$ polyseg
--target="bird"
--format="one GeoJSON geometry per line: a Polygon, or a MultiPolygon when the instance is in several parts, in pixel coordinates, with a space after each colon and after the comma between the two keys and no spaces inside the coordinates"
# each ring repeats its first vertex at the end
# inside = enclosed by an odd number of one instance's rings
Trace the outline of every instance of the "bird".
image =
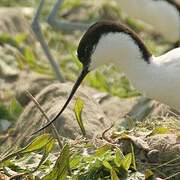
{"type": "MultiPolygon", "coordinates": [[[[123,9],[133,17],[141,19],[150,24],[158,31],[166,37],[166,39],[173,43],[173,45],[170,49],[180,46],[180,5],[171,0],[125,0],[127,1],[121,0],[115,0],[123,9]]],[[[58,65],[58,64],[51,53],[47,43],[44,37],[40,24],[40,16],[42,12],[43,7],[45,3],[45,0],[40,0],[39,4],[31,25],[32,30],[35,36],[39,42],[43,50],[53,69],[57,79],[61,82],[66,82],[62,72],[58,65]]],[[[65,0],[56,0],[47,18],[47,23],[53,28],[63,31],[85,30],[89,27],[89,24],[80,23],[76,22],[70,22],[58,19],[57,17],[58,11],[61,7],[64,1],[65,0]]]]}
{"type": "Polygon", "coordinates": [[[180,87],[180,48],[176,48],[162,55],[156,57],[150,52],[143,42],[135,32],[123,24],[112,21],[100,21],[95,23],[91,26],[89,28],[82,37],[79,43],[77,50],[77,56],[79,60],[82,64],[82,70],[73,87],[71,91],[67,100],[62,108],[56,116],[48,123],[32,134],[35,134],[40,131],[47,127],[56,120],[62,113],[66,108],[81,83],[88,73],[97,68],[103,65],[110,65],[112,64],[122,71],[123,71],[133,86],[147,97],[159,101],[168,105],[180,111],[180,97],[179,93],[180,87]]]}
{"type": "Polygon", "coordinates": [[[146,23],[150,25],[158,32],[164,37],[167,42],[172,43],[172,48],[178,47],[180,44],[180,4],[177,2],[173,0],[115,0],[120,7],[122,11],[124,11],[129,17],[141,20],[146,23]]]}

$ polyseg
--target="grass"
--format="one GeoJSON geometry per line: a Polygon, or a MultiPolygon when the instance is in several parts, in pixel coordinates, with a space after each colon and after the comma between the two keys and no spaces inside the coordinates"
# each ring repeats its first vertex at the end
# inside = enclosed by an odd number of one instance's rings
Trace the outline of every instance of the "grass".
{"type": "Polygon", "coordinates": [[[133,151],[125,155],[123,155],[120,149],[109,144],[103,144],[97,148],[91,141],[84,141],[78,146],[75,144],[65,144],[63,148],[57,157],[51,154],[55,146],[56,140],[48,134],[44,134],[36,138],[25,147],[4,157],[0,161],[0,167],[6,166],[6,170],[9,175],[11,175],[11,178],[23,177],[24,176],[33,178],[50,179],[65,179],[65,177],[69,177],[71,179],[90,179],[95,180],[101,178],[105,179],[114,178],[116,179],[131,176],[131,173],[136,169],[135,164],[133,151]],[[42,152],[42,155],[38,155],[37,152],[42,152]],[[12,175],[13,171],[16,175],[12,175]],[[20,156],[17,161],[17,156],[20,156]],[[47,168],[49,172],[46,172],[47,168]]]}
{"type": "MultiPolygon", "coordinates": [[[[0,169],[3,168],[5,173],[9,176],[23,176],[30,179],[36,178],[47,179],[62,179],[66,176],[70,179],[84,180],[85,179],[110,179],[115,180],[119,178],[126,178],[133,179],[140,176],[149,180],[154,174],[149,170],[150,166],[146,169],[146,173],[137,171],[136,156],[134,151],[135,147],[131,144],[129,152],[125,153],[113,142],[109,142],[105,139],[97,138],[95,141],[82,138],[75,141],[65,141],[63,149],[59,152],[57,149],[57,142],[50,134],[45,134],[37,137],[29,144],[15,152],[11,153],[0,158],[0,169]]],[[[53,55],[58,61],[60,67],[67,80],[71,81],[75,80],[82,67],[75,55],[78,42],[83,33],[79,32],[74,32],[70,34],[55,31],[44,23],[42,23],[43,32],[53,55]]],[[[47,60],[44,56],[42,50],[38,48],[34,48],[35,44],[30,44],[27,40],[28,35],[24,33],[13,36],[6,34],[0,34],[0,44],[13,46],[19,50],[19,54],[17,60],[19,67],[22,71],[28,68],[31,71],[53,76],[53,72],[47,60]]],[[[119,69],[113,67],[102,67],[88,75],[85,81],[87,85],[95,88],[100,91],[107,92],[111,95],[126,98],[141,95],[131,85],[127,79],[123,74],[119,73],[119,69]]],[[[157,42],[155,37],[146,33],[146,27],[142,24],[131,19],[122,19],[140,35],[145,42],[148,48],[156,55],[161,54],[169,45],[161,38],[157,42]]],[[[14,100],[11,102],[0,102],[0,119],[17,120],[23,108],[14,100]]],[[[39,0],[30,1],[18,0],[1,0],[0,6],[22,6],[37,7],[39,0]]],[[[167,132],[167,128],[161,128],[161,124],[156,121],[152,122],[147,120],[146,123],[138,123],[137,130],[142,129],[145,131],[152,130],[154,126],[158,125],[159,129],[156,129],[155,133],[162,133],[167,132]]],[[[81,100],[76,106],[74,110],[80,127],[84,135],[86,134],[81,116],[83,106],[81,100]]],[[[78,0],[65,1],[62,8],[62,12],[66,12],[72,8],[78,7],[82,3],[86,1],[78,0]]],[[[45,19],[54,2],[48,0],[42,14],[42,21],[45,19]]],[[[92,14],[90,6],[89,20],[99,18],[98,9],[95,18],[92,14]]],[[[115,14],[121,15],[121,11],[115,14]]],[[[93,0],[92,4],[98,2],[93,0]]],[[[166,118],[167,127],[169,125],[166,118]]]]}
{"type": "Polygon", "coordinates": [[[11,7],[18,6],[18,7],[21,6],[31,6],[33,1],[35,0],[25,0],[27,1],[21,0],[12,0],[14,1],[10,0],[1,0],[0,5],[1,6],[11,7]]]}
{"type": "Polygon", "coordinates": [[[16,121],[19,116],[20,115],[22,111],[22,107],[21,106],[16,100],[17,99],[13,99],[8,105],[3,104],[5,103],[0,103],[0,119],[4,119],[14,121],[16,121]]]}

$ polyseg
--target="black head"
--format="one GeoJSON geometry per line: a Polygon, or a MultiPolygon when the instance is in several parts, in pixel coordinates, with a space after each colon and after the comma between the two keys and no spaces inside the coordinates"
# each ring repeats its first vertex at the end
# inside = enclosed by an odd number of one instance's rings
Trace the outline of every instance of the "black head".
{"type": "Polygon", "coordinates": [[[119,23],[118,23],[111,21],[102,21],[94,24],[89,28],[82,38],[80,42],[77,50],[77,54],[78,58],[84,66],[86,66],[90,63],[91,59],[91,56],[95,49],[101,37],[109,33],[118,32],[122,32],[127,34],[130,35],[137,45],[142,52],[143,58],[144,59],[148,62],[149,61],[149,57],[151,57],[151,54],[146,47],[140,38],[131,30],[127,27],[119,23]]]}
{"type": "Polygon", "coordinates": [[[89,71],[89,67],[91,60],[91,56],[96,47],[97,44],[101,37],[106,34],[114,32],[122,32],[127,34],[131,36],[134,41],[142,52],[143,59],[148,63],[149,63],[149,57],[151,57],[151,55],[144,44],[134,32],[129,29],[125,26],[111,21],[102,21],[94,24],[89,28],[82,38],[79,44],[77,52],[77,55],[83,66],[82,72],[81,72],[79,77],[75,83],[68,98],[66,102],[60,111],[52,121],[48,123],[37,131],[34,134],[38,132],[47,127],[58,118],[65,109],[69,103],[85,76],[87,75],[89,71]]]}

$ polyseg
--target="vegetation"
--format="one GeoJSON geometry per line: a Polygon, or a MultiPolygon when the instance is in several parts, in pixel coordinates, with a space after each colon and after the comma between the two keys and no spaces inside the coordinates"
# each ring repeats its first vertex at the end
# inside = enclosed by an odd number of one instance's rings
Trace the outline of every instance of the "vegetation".
{"type": "MultiPolygon", "coordinates": [[[[150,164],[143,165],[138,162],[135,151],[136,145],[134,141],[129,137],[129,131],[122,131],[117,133],[113,133],[110,137],[106,138],[106,130],[102,135],[102,137],[91,140],[85,138],[86,132],[83,123],[82,112],[84,107],[84,103],[80,98],[75,102],[74,111],[78,124],[82,132],[82,137],[73,141],[60,137],[63,145],[62,149],[57,139],[49,134],[40,135],[35,138],[24,147],[19,147],[17,151],[8,151],[1,146],[0,152],[7,152],[0,155],[0,180],[1,174],[5,174],[13,179],[23,178],[31,180],[36,179],[49,180],[54,179],[61,180],[66,179],[89,180],[100,180],[109,179],[113,180],[124,179],[134,180],[140,178],[148,180],[155,178],[154,172],[160,175],[159,168],[165,167],[170,163],[154,165],[150,164]],[[117,142],[123,139],[127,139],[129,149],[124,153],[123,149],[117,142]]],[[[78,41],[83,32],[64,33],[56,31],[42,21],[42,28],[54,57],[58,60],[59,66],[61,68],[66,79],[70,81],[74,81],[81,69],[81,65],[75,55],[78,41]]],[[[115,18],[120,18],[136,31],[137,31],[151,51],[156,55],[161,54],[164,50],[170,46],[162,37],[155,36],[146,32],[146,26],[140,22],[124,17],[116,6],[105,1],[101,7],[96,7],[97,11],[95,13],[88,9],[88,5],[95,1],[70,0],[65,2],[59,14],[61,16],[68,13],[71,9],[75,9],[82,5],[87,11],[86,19],[78,18],[84,22],[88,22],[102,17],[106,18],[112,15],[108,14],[107,7],[115,12],[115,18]]],[[[12,46],[18,50],[16,56],[18,67],[21,71],[25,71],[27,68],[31,71],[47,75],[55,79],[54,74],[41,49],[35,49],[33,44],[29,43],[29,34],[23,33],[13,36],[5,33],[0,35],[0,44],[12,46]]],[[[84,84],[93,87],[100,91],[109,93],[109,94],[123,98],[127,98],[141,95],[131,85],[125,76],[119,73],[119,69],[113,67],[103,67],[89,74],[84,84]]],[[[14,99],[8,98],[0,103],[0,119],[5,119],[10,120],[14,124],[24,108],[14,99]]],[[[36,0],[1,0],[0,6],[16,7],[25,6],[36,8],[39,2],[36,0]]],[[[159,128],[154,128],[153,124],[148,124],[149,120],[145,123],[139,123],[137,127],[133,129],[133,133],[142,128],[146,132],[151,129],[152,134],[164,134],[171,131],[170,128],[164,128],[160,123],[159,128]]],[[[42,14],[42,19],[45,19],[54,2],[49,0],[42,14]]],[[[167,179],[172,179],[166,174],[160,174],[167,179]]],[[[2,144],[4,136],[0,137],[0,145],[2,144]]]]}

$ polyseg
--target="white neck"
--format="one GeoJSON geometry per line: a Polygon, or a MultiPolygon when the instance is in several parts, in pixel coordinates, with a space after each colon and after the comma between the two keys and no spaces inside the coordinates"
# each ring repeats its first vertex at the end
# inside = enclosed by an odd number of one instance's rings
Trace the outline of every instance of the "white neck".
{"type": "Polygon", "coordinates": [[[149,63],[143,59],[143,55],[138,46],[130,36],[124,33],[109,33],[108,35],[104,35],[99,41],[91,57],[91,64],[90,69],[94,69],[101,65],[108,64],[113,64],[117,67],[120,67],[125,74],[132,83],[136,89],[145,94],[146,96],[165,103],[177,109],[180,108],[180,96],[176,97],[178,93],[174,93],[174,91],[179,91],[180,87],[180,70],[180,48],[175,49],[164,55],[159,57],[153,57],[153,56],[149,58],[149,63]]]}
{"type": "Polygon", "coordinates": [[[149,68],[149,65],[147,61],[143,59],[143,55],[141,51],[136,43],[132,38],[132,37],[124,33],[118,33],[120,32],[116,33],[109,33],[100,38],[100,39],[91,57],[91,64],[90,68],[92,69],[96,68],[101,65],[108,64],[114,64],[115,66],[119,66],[127,75],[128,76],[134,76],[135,71],[140,69],[142,70],[137,72],[146,71],[146,68],[149,68]]]}

